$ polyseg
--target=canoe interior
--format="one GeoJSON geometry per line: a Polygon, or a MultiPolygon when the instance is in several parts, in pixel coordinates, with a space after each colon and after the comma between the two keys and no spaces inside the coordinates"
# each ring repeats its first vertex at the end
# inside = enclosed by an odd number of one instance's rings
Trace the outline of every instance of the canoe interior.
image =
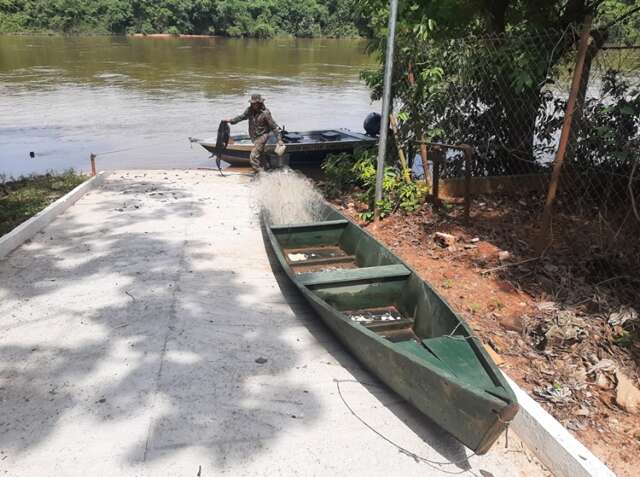
{"type": "Polygon", "coordinates": [[[296,280],[331,307],[342,313],[356,325],[375,333],[401,351],[410,354],[467,384],[509,401],[512,397],[487,361],[467,328],[442,300],[413,273],[385,248],[380,246],[374,239],[346,220],[335,220],[296,226],[276,226],[271,229],[286,261],[296,280]]]}

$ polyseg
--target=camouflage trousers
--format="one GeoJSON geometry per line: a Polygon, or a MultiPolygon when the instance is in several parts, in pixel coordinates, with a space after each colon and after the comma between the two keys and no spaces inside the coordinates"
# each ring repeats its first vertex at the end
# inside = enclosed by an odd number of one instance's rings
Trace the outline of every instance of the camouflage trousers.
{"type": "Polygon", "coordinates": [[[269,134],[265,134],[257,137],[254,141],[254,147],[251,152],[250,157],[250,164],[252,168],[256,173],[266,168],[266,160],[265,147],[267,142],[269,138],[269,134]]]}

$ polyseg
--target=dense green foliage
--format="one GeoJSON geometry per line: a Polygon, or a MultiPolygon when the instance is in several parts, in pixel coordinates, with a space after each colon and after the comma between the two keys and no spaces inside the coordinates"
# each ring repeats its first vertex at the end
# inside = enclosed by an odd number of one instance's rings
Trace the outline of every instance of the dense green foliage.
{"type": "Polygon", "coordinates": [[[60,174],[49,174],[26,177],[6,182],[0,175],[0,236],[5,234],[40,211],[60,197],[71,190],[84,181],[87,177],[70,170],[60,174]]]}
{"type": "MultiPolygon", "coordinates": [[[[421,138],[452,143],[469,143],[477,149],[476,174],[506,174],[532,172],[547,163],[557,137],[562,110],[556,109],[556,116],[549,113],[556,99],[567,93],[579,30],[587,15],[594,15],[593,34],[596,39],[589,52],[590,61],[602,54],[598,49],[605,42],[630,43],[637,42],[639,13],[610,28],[612,22],[640,5],[640,0],[504,0],[492,2],[479,2],[475,0],[453,0],[446,2],[431,0],[406,0],[400,4],[393,88],[398,116],[404,120],[403,135],[408,139],[421,138]]],[[[359,4],[372,26],[371,49],[379,56],[381,68],[364,75],[375,99],[381,95],[382,65],[387,29],[388,8],[386,0],[360,0],[359,4]]],[[[594,75],[613,74],[617,72],[593,71],[594,75]]],[[[591,114],[595,109],[585,108],[585,116],[591,114]]]]}
{"type": "Polygon", "coordinates": [[[0,0],[0,32],[51,31],[69,33],[87,32],[96,33],[135,33],[214,34],[236,37],[269,37],[281,34],[287,34],[304,37],[323,35],[328,36],[356,36],[362,23],[355,13],[354,0],[0,0]]]}
{"type": "MultiPolygon", "coordinates": [[[[367,209],[360,214],[362,219],[368,221],[372,220],[375,201],[375,188],[377,151],[373,149],[357,151],[354,155],[342,154],[328,156],[322,166],[325,178],[324,191],[330,197],[335,197],[341,194],[354,192],[357,199],[367,204],[367,209]]],[[[382,218],[398,210],[409,213],[414,212],[420,208],[428,191],[425,181],[404,181],[401,170],[397,167],[389,165],[385,167],[383,178],[383,199],[377,204],[382,218]]]]}

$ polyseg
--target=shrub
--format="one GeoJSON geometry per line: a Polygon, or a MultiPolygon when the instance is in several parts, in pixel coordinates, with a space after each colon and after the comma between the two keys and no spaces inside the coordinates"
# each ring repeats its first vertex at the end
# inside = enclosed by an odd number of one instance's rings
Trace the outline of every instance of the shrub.
{"type": "Polygon", "coordinates": [[[357,151],[353,156],[346,154],[332,155],[327,158],[322,167],[325,174],[325,192],[328,197],[335,197],[343,193],[358,189],[357,198],[368,205],[368,210],[361,214],[362,219],[368,221],[373,220],[374,206],[378,206],[381,219],[399,210],[408,213],[416,212],[421,206],[428,191],[427,183],[412,181],[404,181],[399,169],[390,165],[385,166],[383,178],[383,199],[375,204],[376,162],[377,155],[375,149],[357,151]]]}

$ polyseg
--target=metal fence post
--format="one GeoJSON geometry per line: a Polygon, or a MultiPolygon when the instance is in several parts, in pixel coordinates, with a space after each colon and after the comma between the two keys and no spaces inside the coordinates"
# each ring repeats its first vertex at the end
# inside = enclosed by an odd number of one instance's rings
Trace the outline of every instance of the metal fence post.
{"type": "Polygon", "coordinates": [[[383,98],[380,136],[378,148],[377,168],[375,194],[374,215],[374,221],[379,220],[379,204],[382,199],[382,192],[384,168],[385,161],[391,104],[391,88],[393,68],[394,45],[398,0],[390,0],[390,13],[389,17],[384,76],[383,98]]]}
{"type": "Polygon", "coordinates": [[[587,16],[585,20],[580,40],[576,64],[572,81],[570,93],[566,109],[559,145],[555,159],[553,170],[543,214],[540,236],[538,242],[537,247],[539,252],[545,249],[550,242],[552,211],[556,196],[562,168],[571,134],[575,109],[580,88],[581,80],[584,70],[586,56],[589,44],[592,20],[592,16],[587,16]]]}

